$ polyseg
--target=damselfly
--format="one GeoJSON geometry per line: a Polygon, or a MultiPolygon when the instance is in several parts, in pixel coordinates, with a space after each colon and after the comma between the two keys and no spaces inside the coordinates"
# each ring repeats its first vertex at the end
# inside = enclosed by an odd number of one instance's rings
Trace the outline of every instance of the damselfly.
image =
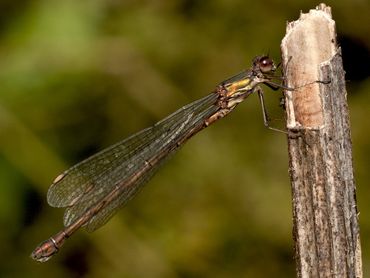
{"type": "Polygon", "coordinates": [[[153,175],[167,159],[179,149],[187,140],[200,131],[230,113],[235,107],[252,93],[257,92],[262,106],[264,123],[268,127],[268,118],[264,103],[263,92],[259,85],[263,83],[273,88],[284,87],[274,83],[276,66],[268,56],[258,56],[254,58],[252,67],[220,83],[212,93],[183,107],[151,127],[143,130],[79,163],[58,176],[49,188],[47,195],[47,202],[54,207],[66,207],[64,218],[64,224],[65,228],[37,246],[30,256],[34,259],[41,262],[49,260],[60,248],[71,235],[83,226],[90,232],[96,230],[107,222],[121,206],[127,203],[153,175]]]}

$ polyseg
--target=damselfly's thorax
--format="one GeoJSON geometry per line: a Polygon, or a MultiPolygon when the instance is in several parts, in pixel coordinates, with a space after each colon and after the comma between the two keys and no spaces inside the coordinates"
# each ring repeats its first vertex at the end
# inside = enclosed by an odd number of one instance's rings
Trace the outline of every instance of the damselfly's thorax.
{"type": "Polygon", "coordinates": [[[252,66],[250,69],[243,71],[236,75],[224,81],[219,85],[217,90],[221,97],[234,98],[244,98],[253,92],[256,86],[260,83],[266,82],[271,79],[274,75],[276,67],[272,59],[265,55],[260,56],[256,56],[253,60],[252,66]]]}

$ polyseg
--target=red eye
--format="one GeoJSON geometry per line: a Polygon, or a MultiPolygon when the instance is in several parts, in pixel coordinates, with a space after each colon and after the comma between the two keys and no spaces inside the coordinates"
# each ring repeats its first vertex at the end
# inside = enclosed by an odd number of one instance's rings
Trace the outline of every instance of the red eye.
{"type": "Polygon", "coordinates": [[[267,56],[258,56],[254,58],[253,63],[253,68],[256,70],[262,72],[260,73],[265,73],[274,72],[276,69],[276,67],[272,59],[271,59],[267,56]]]}
{"type": "Polygon", "coordinates": [[[273,60],[266,56],[262,56],[257,62],[259,66],[261,72],[264,73],[270,72],[275,70],[275,66],[273,60]]]}

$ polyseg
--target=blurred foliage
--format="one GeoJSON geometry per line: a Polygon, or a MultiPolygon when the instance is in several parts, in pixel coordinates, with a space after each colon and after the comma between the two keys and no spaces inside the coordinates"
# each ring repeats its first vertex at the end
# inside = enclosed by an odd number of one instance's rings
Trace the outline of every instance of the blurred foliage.
{"type": "MultiPolygon", "coordinates": [[[[127,0],[54,1],[38,0],[18,1],[0,0],[0,219],[2,227],[0,234],[0,277],[7,277],[68,277],[295,277],[291,232],[291,209],[285,137],[264,129],[258,101],[252,96],[228,117],[192,139],[149,184],[143,192],[105,226],[92,234],[81,231],[68,241],[63,250],[48,263],[38,265],[28,257],[36,244],[62,227],[62,211],[48,207],[45,198],[48,186],[60,172],[89,155],[153,123],[185,104],[210,92],[219,82],[246,67],[255,55],[268,52],[279,61],[279,45],[285,31],[285,22],[298,18],[300,10],[307,11],[319,3],[311,1],[266,1],[220,0],[206,1],[184,0],[163,1],[127,0]]],[[[369,105],[370,101],[369,56],[370,41],[369,2],[365,0],[351,1],[330,1],[337,26],[339,38],[343,43],[343,58],[350,81],[347,88],[353,131],[354,160],[360,218],[365,277],[370,275],[370,210],[369,193],[370,138],[369,105]]],[[[279,126],[284,117],[278,107],[277,92],[268,93],[270,111],[279,126]]]]}

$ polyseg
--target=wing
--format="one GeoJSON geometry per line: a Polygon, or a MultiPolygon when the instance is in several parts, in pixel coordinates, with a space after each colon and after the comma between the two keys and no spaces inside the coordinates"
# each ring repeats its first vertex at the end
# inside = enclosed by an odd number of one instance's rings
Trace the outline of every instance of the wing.
{"type": "MultiPolygon", "coordinates": [[[[183,107],[163,120],[151,127],[143,130],[120,142],[94,155],[69,169],[57,178],[49,189],[47,197],[49,205],[56,207],[67,207],[64,218],[64,225],[67,226],[75,221],[90,208],[98,203],[118,186],[123,184],[135,173],[141,169],[146,162],[157,153],[168,149],[169,154],[175,152],[178,139],[195,125],[212,115],[218,108],[216,104],[217,94],[213,93],[203,98],[183,107]]],[[[124,204],[136,194],[144,183],[154,174],[167,158],[169,155],[159,161],[144,173],[134,183],[129,183],[121,188],[119,196],[108,204],[87,223],[87,230],[92,231],[103,225],[124,204]]]]}

